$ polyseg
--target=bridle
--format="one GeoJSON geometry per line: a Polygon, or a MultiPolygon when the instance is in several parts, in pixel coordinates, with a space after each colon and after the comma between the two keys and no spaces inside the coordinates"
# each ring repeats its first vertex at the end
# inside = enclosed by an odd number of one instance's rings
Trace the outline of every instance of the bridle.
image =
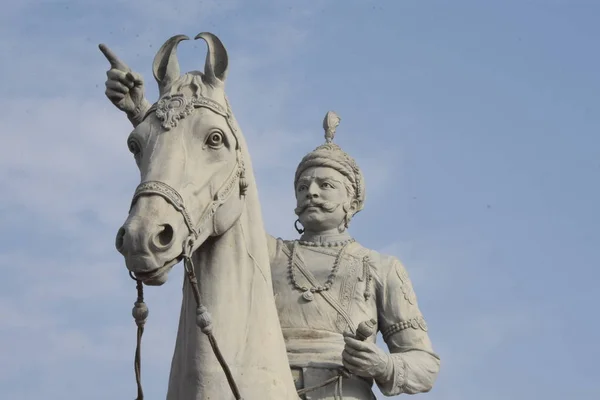
{"type": "MultiPolygon", "coordinates": [[[[144,181],[136,189],[133,196],[130,210],[138,199],[143,196],[156,195],[160,196],[173,206],[182,216],[190,233],[184,242],[182,253],[186,275],[191,286],[197,307],[196,314],[196,322],[203,333],[207,336],[213,351],[225,374],[232,392],[236,400],[242,399],[230,369],[225,360],[219,348],[213,333],[212,318],[206,307],[202,303],[200,293],[192,259],[192,253],[195,247],[196,241],[208,228],[217,211],[231,196],[235,183],[239,183],[241,197],[245,196],[248,184],[245,178],[245,167],[237,130],[233,121],[231,110],[225,97],[226,108],[212,99],[197,95],[189,97],[179,94],[164,96],[147,111],[142,121],[153,112],[160,121],[163,127],[168,130],[177,126],[178,122],[198,108],[206,108],[224,117],[230,129],[236,140],[236,162],[230,174],[214,195],[213,201],[205,208],[199,220],[198,225],[194,225],[183,199],[176,189],[161,181],[144,181]]],[[[143,300],[143,283],[130,271],[131,278],[135,280],[138,295],[132,313],[137,326],[137,341],[134,365],[138,393],[137,400],[144,400],[141,382],[141,340],[149,310],[143,300]]]]}

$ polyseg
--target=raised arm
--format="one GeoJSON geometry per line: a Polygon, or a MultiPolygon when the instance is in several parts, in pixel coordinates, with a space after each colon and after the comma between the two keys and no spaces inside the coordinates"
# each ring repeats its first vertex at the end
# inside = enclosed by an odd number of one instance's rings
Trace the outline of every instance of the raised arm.
{"type": "Polygon", "coordinates": [[[120,110],[125,112],[132,125],[135,127],[139,124],[150,107],[150,104],[144,96],[144,83],[141,75],[133,71],[123,62],[104,44],[100,44],[99,48],[109,62],[111,67],[107,72],[107,79],[105,83],[106,89],[105,93],[109,100],[120,110]]]}

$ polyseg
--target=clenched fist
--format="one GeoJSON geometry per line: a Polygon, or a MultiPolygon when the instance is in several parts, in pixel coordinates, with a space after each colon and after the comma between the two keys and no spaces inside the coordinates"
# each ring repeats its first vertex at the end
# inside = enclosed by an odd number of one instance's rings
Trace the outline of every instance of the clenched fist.
{"type": "Polygon", "coordinates": [[[105,83],[106,88],[105,93],[109,100],[119,109],[125,112],[134,125],[139,122],[140,118],[150,106],[149,102],[144,98],[144,84],[141,75],[134,72],[124,63],[104,44],[100,44],[99,48],[109,62],[111,67],[107,74],[107,79],[105,83]]]}
{"type": "Polygon", "coordinates": [[[392,362],[390,356],[374,343],[361,341],[351,337],[347,336],[344,339],[346,344],[342,353],[343,365],[348,371],[356,375],[369,378],[380,379],[389,374],[392,362]]]}

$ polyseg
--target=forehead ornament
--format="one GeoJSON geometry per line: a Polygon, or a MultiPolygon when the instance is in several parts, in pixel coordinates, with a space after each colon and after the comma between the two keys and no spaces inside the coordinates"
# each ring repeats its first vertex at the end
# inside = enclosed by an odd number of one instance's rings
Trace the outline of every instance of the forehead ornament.
{"type": "Polygon", "coordinates": [[[187,97],[181,93],[163,96],[158,102],[149,109],[146,115],[147,117],[151,112],[155,112],[156,117],[160,120],[163,128],[168,130],[176,127],[179,121],[193,112],[197,108],[207,108],[220,115],[225,117],[234,134],[236,133],[233,125],[230,120],[230,114],[227,109],[212,99],[199,95],[195,95],[191,97],[187,97]]]}

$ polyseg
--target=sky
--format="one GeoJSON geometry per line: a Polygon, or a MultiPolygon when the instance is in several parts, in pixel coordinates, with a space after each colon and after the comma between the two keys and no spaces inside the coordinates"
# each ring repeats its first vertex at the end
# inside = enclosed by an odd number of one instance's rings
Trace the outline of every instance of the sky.
{"type": "MultiPolygon", "coordinates": [[[[156,50],[171,36],[209,31],[221,37],[231,57],[226,92],[248,143],[255,168],[267,231],[276,237],[296,238],[292,176],[301,157],[323,142],[322,119],[330,109],[342,116],[335,141],[357,160],[365,175],[367,192],[366,208],[353,220],[350,232],[365,246],[400,258],[408,270],[442,365],[434,390],[415,398],[434,400],[590,400],[600,398],[597,361],[600,357],[597,285],[600,279],[600,212],[600,58],[598,50],[600,2],[579,0],[431,1],[372,1],[112,0],[44,1],[23,0],[3,3],[0,18],[0,127],[0,272],[0,398],[5,400],[135,398],[133,366],[135,327],[130,312],[137,293],[113,242],[140,176],[126,145],[130,123],[103,95],[108,64],[96,46],[104,42],[145,79],[148,99],[155,102],[158,91],[150,69],[156,50]]],[[[143,380],[147,400],[165,399],[181,299],[182,270],[177,266],[164,286],[145,290],[150,313],[143,342],[143,380]]],[[[207,46],[201,41],[187,41],[179,49],[182,72],[203,68],[207,46]]]]}

